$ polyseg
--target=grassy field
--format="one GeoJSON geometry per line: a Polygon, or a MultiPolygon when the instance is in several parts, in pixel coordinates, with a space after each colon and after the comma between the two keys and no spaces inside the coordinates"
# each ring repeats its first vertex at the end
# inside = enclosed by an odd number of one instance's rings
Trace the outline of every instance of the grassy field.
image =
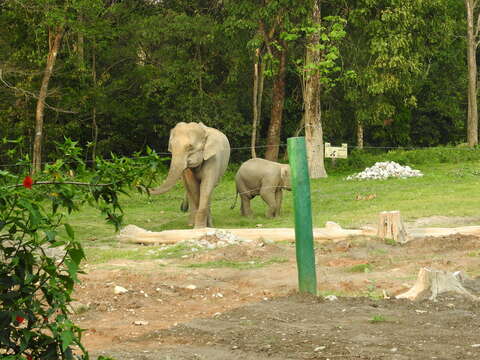
{"type": "MultiPolygon", "coordinates": [[[[419,178],[355,181],[346,181],[345,176],[352,173],[337,173],[330,171],[328,178],[312,180],[312,202],[314,227],[323,227],[326,221],[333,221],[345,228],[357,228],[363,225],[376,223],[379,211],[400,210],[404,220],[411,221],[421,217],[434,216],[455,216],[470,217],[479,216],[479,208],[478,195],[480,187],[480,161],[451,164],[420,165],[415,167],[423,172],[424,176],[419,178]],[[369,195],[371,200],[356,200],[369,195]]],[[[179,211],[180,204],[183,197],[183,189],[180,183],[170,192],[163,195],[149,197],[135,193],[121,198],[125,214],[124,224],[133,224],[152,231],[187,228],[187,215],[179,211]]],[[[252,200],[253,218],[240,217],[239,200],[234,210],[229,209],[234,200],[235,190],[233,174],[229,172],[215,191],[212,208],[215,227],[224,228],[255,227],[258,223],[265,227],[293,227],[292,193],[285,191],[282,215],[274,220],[265,217],[265,205],[259,197],[252,200]]],[[[71,217],[71,221],[80,239],[88,246],[110,245],[115,243],[115,234],[111,226],[104,223],[96,210],[90,208],[86,208],[71,217]]]]}

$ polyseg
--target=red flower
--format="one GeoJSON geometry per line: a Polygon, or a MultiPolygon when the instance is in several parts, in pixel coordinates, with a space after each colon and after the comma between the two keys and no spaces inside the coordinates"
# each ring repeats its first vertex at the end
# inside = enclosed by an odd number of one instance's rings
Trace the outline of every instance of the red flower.
{"type": "Polygon", "coordinates": [[[23,186],[26,188],[31,189],[33,184],[33,180],[30,176],[26,176],[23,181],[23,186]]]}
{"type": "Polygon", "coordinates": [[[25,318],[17,315],[16,317],[16,321],[20,324],[24,322],[25,318]]]}
{"type": "Polygon", "coordinates": [[[28,354],[27,356],[27,360],[33,360],[32,356],[28,354]]]}

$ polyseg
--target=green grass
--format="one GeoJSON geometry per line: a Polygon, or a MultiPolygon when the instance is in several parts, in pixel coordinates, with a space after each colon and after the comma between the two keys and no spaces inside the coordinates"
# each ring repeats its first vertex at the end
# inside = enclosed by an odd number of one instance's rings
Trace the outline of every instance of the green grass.
{"type": "Polygon", "coordinates": [[[374,324],[376,323],[380,323],[387,322],[387,318],[385,316],[381,315],[374,315],[369,321],[369,322],[374,324]]]}
{"type": "Polygon", "coordinates": [[[264,267],[272,264],[288,262],[288,259],[282,258],[273,258],[265,261],[257,259],[252,260],[248,261],[230,261],[226,260],[212,261],[201,263],[195,263],[187,265],[184,267],[193,268],[231,268],[243,270],[246,269],[254,269],[264,267]]]}
{"type": "Polygon", "coordinates": [[[372,271],[372,265],[367,263],[365,264],[361,264],[355,265],[347,269],[348,272],[361,273],[367,273],[372,271]]]}
{"type": "Polygon", "coordinates": [[[143,246],[137,247],[119,247],[115,246],[91,247],[86,247],[85,250],[86,256],[88,263],[93,264],[105,263],[106,262],[117,259],[142,260],[168,259],[171,258],[179,258],[185,255],[192,253],[192,246],[188,246],[183,244],[178,244],[165,249],[161,249],[154,247],[143,246]]]}
{"type": "MultiPolygon", "coordinates": [[[[379,211],[401,210],[403,221],[411,221],[421,217],[436,216],[478,216],[478,199],[476,195],[480,186],[480,160],[456,164],[447,163],[423,164],[414,167],[424,172],[424,176],[419,178],[355,181],[344,181],[345,176],[354,172],[330,172],[328,178],[311,180],[313,223],[315,227],[323,227],[326,221],[333,221],[345,228],[356,228],[368,224],[376,224],[379,211]],[[371,200],[356,200],[356,194],[364,195],[375,194],[375,198],[371,200]]],[[[129,196],[122,195],[120,199],[125,213],[124,224],[134,224],[151,231],[160,231],[170,229],[187,229],[187,215],[178,210],[184,193],[183,186],[179,184],[168,193],[150,197],[134,193],[129,196]]],[[[270,219],[265,217],[266,206],[259,197],[252,200],[253,218],[240,217],[239,201],[235,209],[229,209],[235,197],[235,185],[230,172],[215,190],[212,202],[212,211],[214,226],[220,228],[250,228],[260,224],[264,227],[293,227],[292,192],[285,191],[281,217],[270,219]]],[[[142,259],[156,257],[145,253],[150,247],[136,251],[129,250],[122,244],[111,254],[95,254],[105,245],[116,246],[117,242],[113,228],[102,220],[100,214],[94,209],[86,207],[79,213],[74,214],[69,218],[77,236],[87,248],[92,247],[96,250],[86,251],[94,261],[103,261],[109,256],[113,258],[121,257],[142,259]]]]}

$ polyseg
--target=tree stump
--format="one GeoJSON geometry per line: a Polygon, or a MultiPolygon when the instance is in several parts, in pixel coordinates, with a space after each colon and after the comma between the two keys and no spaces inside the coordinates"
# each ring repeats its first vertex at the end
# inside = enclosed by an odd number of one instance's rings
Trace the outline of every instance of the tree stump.
{"type": "Polygon", "coordinates": [[[396,242],[401,243],[405,243],[407,240],[407,233],[400,215],[400,211],[384,211],[379,214],[379,222],[377,236],[383,239],[387,238],[392,239],[396,242]]]}
{"type": "Polygon", "coordinates": [[[438,294],[448,292],[454,292],[465,296],[478,302],[479,298],[468,291],[462,284],[464,280],[462,273],[458,271],[453,273],[437,270],[430,269],[425,267],[425,268],[420,269],[417,280],[413,287],[408,291],[395,297],[398,299],[407,298],[405,299],[415,300],[429,296],[429,300],[435,300],[438,294]]]}

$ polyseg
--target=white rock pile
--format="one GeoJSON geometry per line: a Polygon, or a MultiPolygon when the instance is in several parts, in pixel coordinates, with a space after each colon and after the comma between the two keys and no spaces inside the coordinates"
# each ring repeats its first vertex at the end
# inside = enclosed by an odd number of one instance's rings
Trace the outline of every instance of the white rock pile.
{"type": "Polygon", "coordinates": [[[192,246],[192,250],[195,248],[212,249],[225,247],[231,245],[236,245],[250,243],[254,240],[244,239],[240,238],[230,232],[224,230],[218,229],[214,229],[208,231],[203,235],[199,238],[186,240],[180,242],[181,244],[185,244],[188,246],[192,246]]]}
{"type": "Polygon", "coordinates": [[[375,163],[372,167],[367,168],[363,171],[359,173],[346,177],[346,180],[357,180],[380,179],[386,179],[392,177],[403,178],[414,177],[418,177],[423,176],[423,173],[408,166],[403,166],[395,162],[391,161],[385,162],[379,162],[375,163]]]}

